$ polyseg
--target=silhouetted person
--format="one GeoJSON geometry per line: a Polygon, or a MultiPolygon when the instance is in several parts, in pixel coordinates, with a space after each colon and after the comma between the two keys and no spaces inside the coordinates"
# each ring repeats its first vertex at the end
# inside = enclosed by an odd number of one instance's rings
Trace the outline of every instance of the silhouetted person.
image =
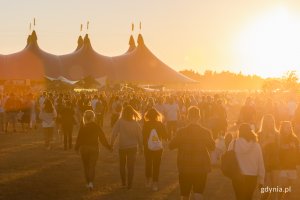
{"type": "Polygon", "coordinates": [[[171,141],[169,145],[170,149],[178,149],[177,161],[179,176],[179,181],[181,197],[184,200],[188,200],[190,195],[191,191],[193,191],[195,199],[199,200],[203,198],[203,194],[205,187],[206,183],[207,175],[211,170],[211,164],[209,152],[215,149],[215,143],[213,139],[210,131],[202,127],[198,122],[200,118],[200,112],[198,108],[193,106],[189,108],[188,113],[188,125],[178,131],[175,138],[171,141]]]}

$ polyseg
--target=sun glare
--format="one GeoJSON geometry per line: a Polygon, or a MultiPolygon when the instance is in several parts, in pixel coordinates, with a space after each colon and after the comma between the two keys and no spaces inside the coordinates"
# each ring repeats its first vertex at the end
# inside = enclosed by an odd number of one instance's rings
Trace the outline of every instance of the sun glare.
{"type": "Polygon", "coordinates": [[[257,74],[266,77],[278,77],[289,70],[298,70],[300,66],[300,16],[296,16],[285,7],[283,6],[279,6],[257,17],[241,31],[237,41],[237,54],[243,66],[243,72],[253,74],[257,74]]]}

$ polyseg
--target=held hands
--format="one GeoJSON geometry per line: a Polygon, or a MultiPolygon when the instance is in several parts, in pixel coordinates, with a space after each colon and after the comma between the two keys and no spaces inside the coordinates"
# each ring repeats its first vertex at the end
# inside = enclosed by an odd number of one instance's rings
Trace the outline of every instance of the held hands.
{"type": "Polygon", "coordinates": [[[138,151],[139,155],[143,155],[144,154],[144,150],[143,147],[140,147],[139,149],[139,153],[138,151]]]}

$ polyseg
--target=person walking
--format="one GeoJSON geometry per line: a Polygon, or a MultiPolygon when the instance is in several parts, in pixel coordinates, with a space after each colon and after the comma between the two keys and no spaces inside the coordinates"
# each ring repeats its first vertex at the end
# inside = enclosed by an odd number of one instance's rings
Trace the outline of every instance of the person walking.
{"type": "Polygon", "coordinates": [[[72,149],[72,138],[73,128],[75,124],[76,123],[74,114],[75,114],[73,106],[70,100],[65,100],[64,103],[63,107],[61,109],[61,126],[64,137],[64,150],[72,149]]]}
{"type": "MultiPolygon", "coordinates": [[[[292,123],[289,121],[283,121],[280,126],[279,133],[280,133],[279,140],[279,170],[280,168],[279,175],[279,182],[281,187],[284,188],[289,188],[289,187],[293,188],[296,180],[297,180],[297,166],[299,163],[299,158],[300,154],[299,147],[299,140],[297,136],[295,134],[293,130],[292,123]]],[[[289,193],[280,193],[281,199],[288,199],[289,193]]]]}
{"type": "Polygon", "coordinates": [[[57,117],[57,113],[51,101],[47,98],[46,98],[42,107],[42,109],[39,115],[39,117],[42,121],[42,126],[44,134],[45,142],[45,147],[50,150],[51,148],[52,150],[52,143],[54,130],[56,117],[57,117]]]}
{"type": "MultiPolygon", "coordinates": [[[[279,161],[279,132],[277,131],[274,117],[270,114],[268,114],[263,116],[260,129],[258,133],[258,140],[262,150],[264,160],[265,172],[265,186],[269,187],[274,188],[278,186],[279,161]]],[[[267,198],[276,199],[277,197],[277,193],[264,193],[261,199],[269,199],[267,198]]]]}
{"type": "Polygon", "coordinates": [[[117,137],[119,141],[119,152],[120,172],[122,183],[122,187],[127,187],[127,189],[131,189],[134,175],[134,170],[136,158],[137,150],[138,146],[142,153],[142,137],[141,128],[138,122],[141,118],[140,114],[129,105],[128,105],[123,108],[120,119],[118,119],[113,128],[113,131],[111,139],[111,145],[113,146],[117,137]],[[126,168],[127,170],[127,176],[126,173],[126,168]]]}
{"type": "Polygon", "coordinates": [[[94,188],[95,169],[98,158],[99,152],[99,142],[109,150],[111,151],[112,149],[107,140],[100,126],[95,123],[95,113],[91,110],[86,110],[83,114],[83,123],[79,130],[78,135],[76,142],[75,149],[76,152],[80,152],[83,165],[86,182],[87,183],[86,187],[91,190],[94,188]]]}
{"type": "Polygon", "coordinates": [[[162,115],[154,108],[152,108],[146,112],[144,117],[145,121],[142,129],[145,160],[146,187],[149,188],[151,187],[151,181],[153,182],[152,187],[153,192],[158,190],[158,182],[161,159],[163,151],[163,139],[166,139],[166,131],[164,126],[162,122],[162,115]]]}
{"type": "Polygon", "coordinates": [[[229,145],[228,150],[234,150],[236,155],[240,171],[235,177],[232,177],[232,183],[235,194],[237,200],[252,200],[252,198],[254,191],[257,187],[257,183],[259,183],[259,188],[263,187],[265,176],[265,170],[262,152],[261,148],[257,140],[257,135],[251,130],[251,125],[246,123],[242,123],[239,128],[239,133],[238,138],[233,140],[229,145]]]}
{"type": "Polygon", "coordinates": [[[210,159],[209,152],[214,150],[215,144],[210,131],[200,125],[198,122],[200,118],[200,111],[197,107],[193,106],[188,109],[188,125],[178,131],[174,139],[170,141],[169,148],[172,149],[178,149],[177,161],[179,176],[179,181],[181,197],[182,200],[188,200],[190,196],[192,190],[194,194],[194,199],[199,200],[204,199],[203,194],[206,183],[207,178],[207,174],[211,171],[211,163],[210,159]]]}

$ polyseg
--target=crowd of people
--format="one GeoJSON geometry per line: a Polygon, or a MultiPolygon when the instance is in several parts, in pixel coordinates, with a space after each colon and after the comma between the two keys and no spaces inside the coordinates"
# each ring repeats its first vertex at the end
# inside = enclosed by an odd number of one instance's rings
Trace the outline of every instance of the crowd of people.
{"type": "MultiPolygon", "coordinates": [[[[255,93],[251,94],[235,93],[173,92],[111,91],[89,93],[66,93],[44,92],[40,94],[34,94],[18,95],[11,93],[0,96],[0,132],[9,133],[19,131],[26,132],[30,129],[42,127],[45,139],[45,148],[51,150],[53,146],[53,138],[55,134],[62,134],[64,139],[63,150],[75,149],[81,156],[88,189],[94,188],[95,168],[99,152],[99,142],[109,150],[118,149],[120,166],[121,186],[128,189],[132,189],[134,177],[134,169],[137,152],[143,153],[145,160],[145,173],[146,187],[155,191],[159,191],[159,175],[163,151],[167,149],[178,149],[177,162],[180,191],[182,199],[189,199],[191,191],[196,199],[202,199],[208,174],[212,168],[219,165],[223,154],[227,151],[234,151],[239,169],[231,179],[236,199],[241,200],[252,199],[254,191],[258,188],[268,187],[275,188],[292,186],[297,178],[297,167],[300,163],[299,139],[300,135],[300,108],[296,94],[269,94],[255,93]],[[73,134],[77,135],[76,144],[73,145],[73,134]]],[[[277,199],[288,198],[288,194],[279,192],[261,194],[261,199],[277,199]]]]}

